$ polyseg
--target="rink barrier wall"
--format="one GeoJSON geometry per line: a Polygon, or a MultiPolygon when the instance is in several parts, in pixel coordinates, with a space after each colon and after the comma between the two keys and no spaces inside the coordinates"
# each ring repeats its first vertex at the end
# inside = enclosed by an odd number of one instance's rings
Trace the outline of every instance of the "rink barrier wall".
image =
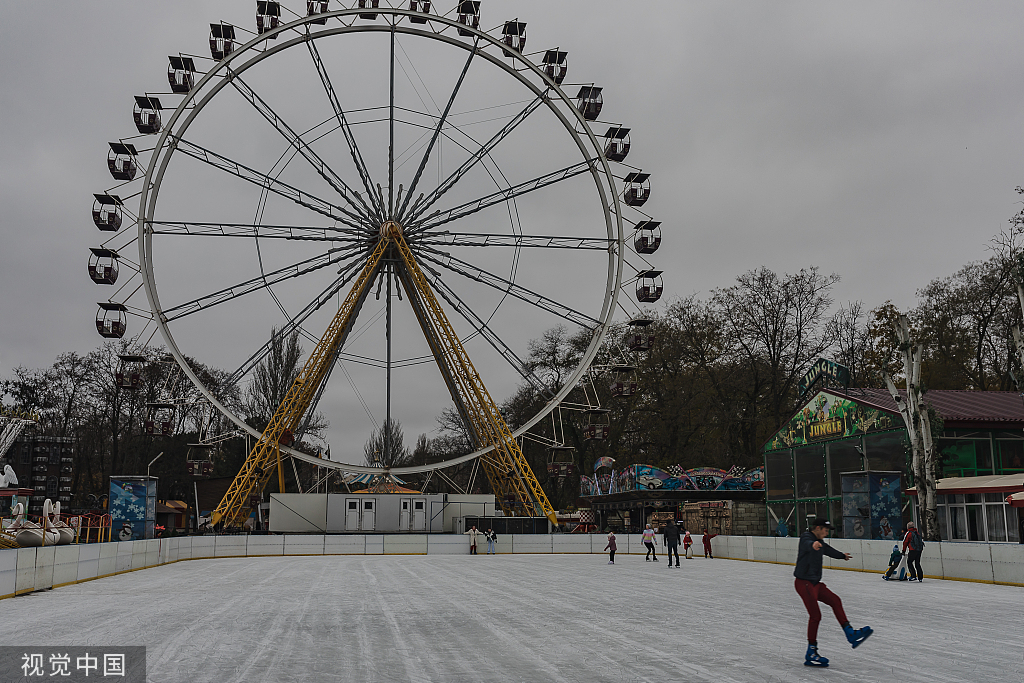
{"type": "MultiPolygon", "coordinates": [[[[465,535],[419,534],[372,535],[344,535],[284,535],[204,536],[0,550],[0,599],[187,560],[235,557],[345,555],[468,555],[470,538],[465,535]]],[[[1024,586],[1024,544],[927,543],[921,562],[928,578],[1024,586]]],[[[604,554],[607,537],[603,534],[501,535],[495,548],[498,554],[604,554]]],[[[717,536],[712,542],[716,558],[794,565],[799,540],[795,538],[717,536]]],[[[836,569],[880,573],[886,569],[894,541],[832,539],[828,542],[836,549],[853,555],[849,562],[826,557],[823,565],[836,569]]],[[[617,555],[645,555],[647,551],[639,534],[617,535],[617,555]]],[[[703,558],[702,536],[694,535],[694,557],[703,558]]],[[[659,535],[656,545],[657,554],[664,556],[665,550],[659,535]]],[[[481,537],[478,542],[478,552],[485,555],[487,544],[481,537]]]]}

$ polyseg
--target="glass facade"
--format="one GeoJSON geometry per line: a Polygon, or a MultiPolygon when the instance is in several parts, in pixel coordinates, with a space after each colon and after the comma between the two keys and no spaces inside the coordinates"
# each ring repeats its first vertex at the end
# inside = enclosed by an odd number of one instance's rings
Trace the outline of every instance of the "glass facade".
{"type": "MultiPolygon", "coordinates": [[[[819,516],[829,520],[836,526],[832,536],[842,537],[841,472],[865,471],[865,453],[874,470],[876,461],[881,465],[905,458],[902,432],[887,432],[788,449],[766,452],[765,457],[769,528],[772,535],[797,535],[806,528],[808,516],[819,516]]],[[[905,467],[901,464],[891,469],[905,473],[905,467]]]]}
{"type": "MultiPolygon", "coordinates": [[[[902,519],[885,516],[895,534],[914,519],[913,497],[901,493],[914,485],[909,443],[899,418],[847,399],[819,395],[792,418],[764,448],[768,525],[773,535],[798,535],[804,528],[809,514],[828,518],[835,527],[834,536],[845,536],[840,475],[845,472],[900,472],[900,507],[902,519]]],[[[1004,429],[946,429],[936,445],[942,459],[941,478],[986,476],[1024,473],[1024,430],[1009,431],[1004,429]]],[[[1024,514],[1004,504],[1005,493],[939,496],[939,531],[944,540],[999,542],[1020,542],[1024,514]]]]}
{"type": "Polygon", "coordinates": [[[797,496],[798,499],[825,498],[827,494],[826,489],[825,450],[823,445],[817,445],[794,449],[793,456],[795,468],[797,496]]]}
{"type": "Polygon", "coordinates": [[[768,500],[792,499],[794,495],[794,484],[792,452],[788,450],[767,454],[765,459],[766,475],[766,492],[768,500]]]}

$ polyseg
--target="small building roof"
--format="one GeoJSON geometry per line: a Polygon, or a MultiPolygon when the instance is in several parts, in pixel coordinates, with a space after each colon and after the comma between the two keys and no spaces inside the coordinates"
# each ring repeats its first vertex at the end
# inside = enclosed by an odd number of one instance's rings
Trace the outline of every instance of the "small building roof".
{"type": "MultiPolygon", "coordinates": [[[[936,483],[936,491],[940,494],[989,493],[997,493],[1004,492],[1009,493],[1024,492],[1024,472],[1010,475],[990,475],[970,477],[950,477],[939,479],[936,483]]],[[[917,495],[916,487],[912,487],[906,491],[911,495],[917,495]]]]}

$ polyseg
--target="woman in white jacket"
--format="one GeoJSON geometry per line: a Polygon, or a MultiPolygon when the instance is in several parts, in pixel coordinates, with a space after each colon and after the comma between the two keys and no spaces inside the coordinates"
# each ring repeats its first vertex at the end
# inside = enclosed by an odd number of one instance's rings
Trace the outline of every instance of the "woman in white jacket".
{"type": "Polygon", "coordinates": [[[463,533],[470,536],[470,554],[477,554],[477,537],[482,534],[477,529],[474,524],[471,529],[463,533]]]}

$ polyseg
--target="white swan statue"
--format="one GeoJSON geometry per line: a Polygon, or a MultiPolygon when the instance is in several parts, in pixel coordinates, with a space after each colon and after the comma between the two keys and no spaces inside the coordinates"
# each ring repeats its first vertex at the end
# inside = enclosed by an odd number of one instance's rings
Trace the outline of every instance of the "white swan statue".
{"type": "Polygon", "coordinates": [[[57,532],[59,537],[58,544],[63,545],[73,543],[75,538],[75,530],[60,519],[60,501],[54,503],[49,526],[57,532]]]}
{"type": "Polygon", "coordinates": [[[0,473],[0,488],[6,488],[10,486],[17,486],[19,483],[18,478],[10,464],[5,465],[3,473],[0,473]]]}
{"type": "MultiPolygon", "coordinates": [[[[15,506],[16,517],[10,528],[17,543],[23,547],[36,547],[46,545],[57,545],[60,536],[56,530],[44,528],[38,524],[25,520],[24,505],[20,503],[15,506]]],[[[51,511],[51,503],[48,498],[44,503],[44,509],[43,520],[45,525],[51,511]]]]}

